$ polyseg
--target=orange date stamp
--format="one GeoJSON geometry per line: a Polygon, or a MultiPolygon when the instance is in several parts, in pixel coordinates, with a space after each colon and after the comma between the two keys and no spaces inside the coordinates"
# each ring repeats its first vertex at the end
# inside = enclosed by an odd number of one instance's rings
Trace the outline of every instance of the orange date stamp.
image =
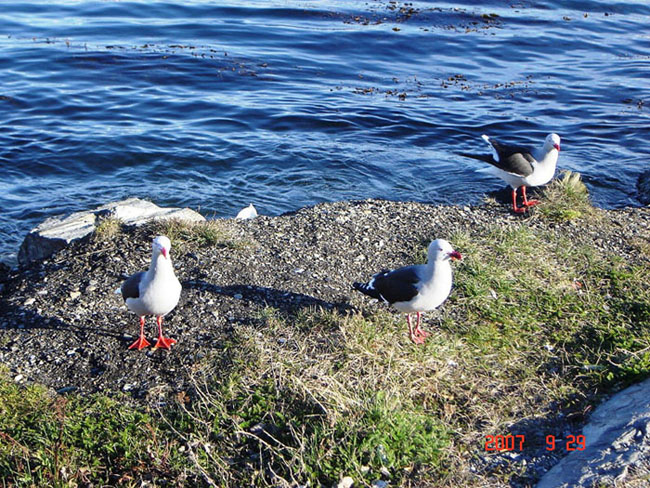
{"type": "MultiPolygon", "coordinates": [[[[521,434],[515,435],[509,434],[507,435],[486,435],[484,447],[485,451],[523,451],[525,443],[525,436],[521,434]]],[[[566,435],[566,440],[565,447],[566,451],[583,451],[586,447],[586,439],[584,435],[570,435],[566,435]]],[[[556,449],[556,437],[553,435],[546,435],[546,451],[552,451],[556,449]]]]}

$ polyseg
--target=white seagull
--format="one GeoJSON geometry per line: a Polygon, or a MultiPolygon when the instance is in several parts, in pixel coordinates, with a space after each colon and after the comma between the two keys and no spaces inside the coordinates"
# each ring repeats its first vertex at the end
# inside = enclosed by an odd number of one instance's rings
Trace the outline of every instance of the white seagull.
{"type": "Polygon", "coordinates": [[[478,170],[499,177],[512,187],[513,212],[523,213],[526,207],[538,204],[537,200],[528,200],[526,194],[526,187],[543,185],[549,182],[553,177],[555,172],[560,149],[560,138],[556,133],[551,133],[546,138],[543,146],[532,150],[519,147],[503,145],[485,135],[481,137],[489,144],[492,150],[492,155],[477,155],[462,153],[463,156],[488,162],[491,166],[478,170]],[[523,207],[517,207],[517,188],[522,188],[523,207]]]}
{"type": "Polygon", "coordinates": [[[164,337],[162,331],[162,325],[163,317],[175,308],[179,300],[182,287],[175,275],[170,255],[171,241],[165,236],[157,236],[152,243],[152,258],[150,266],[146,272],[142,271],[130,276],[117,291],[121,293],[128,308],[140,317],[140,337],[128,348],[140,350],[150,345],[144,336],[145,315],[156,315],[158,328],[158,338],[154,348],[169,349],[177,340],[164,337]]]}
{"type": "Polygon", "coordinates": [[[421,313],[435,309],[447,299],[452,287],[452,268],[449,260],[462,258],[461,254],[454,250],[448,241],[441,239],[432,241],[428,248],[428,261],[426,265],[412,265],[389,271],[383,271],[373,275],[368,283],[354,283],[353,288],[367,295],[381,300],[391,305],[398,310],[405,313],[411,340],[417,344],[423,344],[428,333],[423,330],[420,326],[421,313]],[[410,313],[417,313],[417,322],[415,328],[411,326],[410,313]]]}

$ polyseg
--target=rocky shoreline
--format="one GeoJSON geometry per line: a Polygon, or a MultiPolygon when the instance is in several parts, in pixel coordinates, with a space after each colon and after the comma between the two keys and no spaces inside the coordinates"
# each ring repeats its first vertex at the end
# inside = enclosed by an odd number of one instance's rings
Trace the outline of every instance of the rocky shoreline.
{"type": "MultiPolygon", "coordinates": [[[[607,219],[581,219],[565,222],[548,222],[534,215],[526,217],[510,214],[496,201],[473,207],[439,206],[418,203],[369,200],[321,204],[277,217],[219,221],[219,234],[210,244],[179,232],[172,237],[174,266],[183,288],[180,304],[166,319],[165,331],[178,342],[171,351],[129,351],[127,346],[137,333],[137,320],[114,292],[126,276],[148,266],[151,238],[161,231],[159,224],[124,226],[114,235],[90,235],[65,247],[51,257],[16,270],[5,270],[0,279],[0,360],[16,383],[41,383],[58,392],[99,393],[110,396],[127,396],[134,404],[160,405],[191,387],[190,374],[208,358],[219,353],[237,328],[255,325],[266,307],[277,308],[290,316],[312,306],[345,312],[360,309],[365,299],[353,293],[350,284],[384,268],[404,265],[421,253],[431,239],[441,237],[452,240],[456,232],[481,233],[495,228],[514,229],[521,227],[567,235],[634,262],[648,258],[638,253],[638,238],[650,243],[650,209],[597,210],[607,219]]],[[[147,321],[148,337],[153,335],[154,321],[147,321]]],[[[444,312],[453,319],[453,307],[444,312]]]]}

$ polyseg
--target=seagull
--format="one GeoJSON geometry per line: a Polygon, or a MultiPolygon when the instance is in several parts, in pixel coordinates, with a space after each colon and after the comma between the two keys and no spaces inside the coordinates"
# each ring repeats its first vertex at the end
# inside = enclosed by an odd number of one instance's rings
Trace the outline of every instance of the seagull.
{"type": "Polygon", "coordinates": [[[537,204],[538,200],[528,200],[526,194],[526,186],[541,186],[547,183],[553,178],[555,171],[560,149],[560,138],[556,133],[551,133],[546,138],[542,147],[530,150],[525,148],[503,145],[485,135],[480,136],[491,146],[492,155],[477,155],[462,153],[463,156],[488,162],[491,166],[477,170],[499,177],[512,187],[513,212],[518,213],[523,213],[527,207],[537,204]],[[517,207],[517,188],[522,188],[523,207],[517,207]]]}
{"type": "Polygon", "coordinates": [[[389,271],[382,271],[376,274],[366,283],[354,283],[353,288],[367,295],[381,300],[391,305],[398,310],[405,313],[411,340],[417,344],[423,344],[428,333],[420,327],[421,312],[429,311],[438,307],[447,299],[452,287],[452,269],[449,260],[462,259],[461,254],[454,250],[448,241],[440,238],[431,242],[428,248],[428,261],[426,265],[412,265],[389,271]],[[410,313],[417,313],[417,322],[415,328],[412,327],[410,313]]]}
{"type": "Polygon", "coordinates": [[[145,316],[150,315],[156,316],[158,328],[158,338],[154,348],[169,349],[171,345],[175,344],[176,340],[164,337],[162,331],[162,325],[163,317],[175,308],[179,300],[182,287],[175,275],[170,256],[171,242],[166,236],[158,236],[153,239],[152,246],[152,258],[150,266],[146,272],[142,271],[134,274],[124,281],[121,287],[115,293],[121,293],[128,308],[140,317],[140,337],[128,348],[140,350],[151,345],[144,336],[145,316]]]}
{"type": "Polygon", "coordinates": [[[258,214],[255,208],[252,203],[247,207],[246,207],[239,211],[236,217],[234,218],[239,219],[252,219],[258,216],[258,214]]]}

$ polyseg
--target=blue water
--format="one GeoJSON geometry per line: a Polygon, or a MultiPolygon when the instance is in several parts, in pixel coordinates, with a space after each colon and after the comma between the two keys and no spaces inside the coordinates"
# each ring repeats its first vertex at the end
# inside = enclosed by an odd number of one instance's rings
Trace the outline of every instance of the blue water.
{"type": "Polygon", "coordinates": [[[7,1],[0,2],[0,258],[11,263],[25,233],[48,216],[87,208],[129,196],[147,197],[158,204],[198,208],[205,216],[231,216],[252,201],[262,214],[273,215],[323,201],[374,197],[444,203],[477,203],[486,192],[503,187],[502,182],[474,172],[482,163],[457,156],[458,152],[484,151],[482,132],[517,144],[538,144],[551,131],[563,137],[559,167],[582,172],[596,204],[610,208],[635,205],[634,184],[650,153],[650,1],[503,1],[414,2],[313,0],[309,1],[130,1],[7,1]]]}

